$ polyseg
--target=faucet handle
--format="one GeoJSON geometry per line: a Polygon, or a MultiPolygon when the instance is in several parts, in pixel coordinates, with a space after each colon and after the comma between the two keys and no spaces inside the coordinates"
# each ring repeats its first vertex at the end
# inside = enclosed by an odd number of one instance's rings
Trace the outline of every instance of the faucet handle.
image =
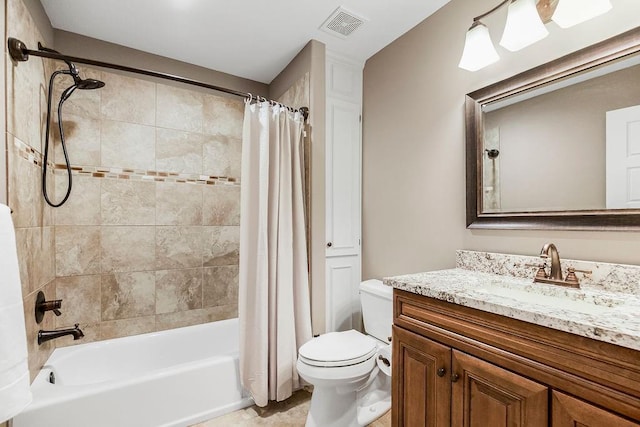
{"type": "Polygon", "coordinates": [[[538,268],[534,279],[547,278],[548,276],[546,272],[546,262],[544,262],[540,264],[525,264],[525,266],[530,267],[534,267],[538,268]]]}
{"type": "Polygon", "coordinates": [[[567,275],[565,279],[565,282],[575,286],[579,286],[579,281],[576,275],[575,276],[575,272],[580,272],[586,274],[590,274],[593,272],[590,270],[582,270],[576,269],[572,267],[568,267],[567,270],[567,275]]]}

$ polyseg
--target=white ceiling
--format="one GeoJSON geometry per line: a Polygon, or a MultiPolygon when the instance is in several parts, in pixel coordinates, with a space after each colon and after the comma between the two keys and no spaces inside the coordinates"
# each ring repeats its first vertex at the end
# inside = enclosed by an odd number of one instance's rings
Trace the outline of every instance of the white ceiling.
{"type": "Polygon", "coordinates": [[[41,0],[54,28],[61,29],[213,69],[269,84],[311,38],[325,43],[328,49],[363,62],[441,7],[450,0],[178,0],[41,0]],[[319,30],[320,26],[339,5],[351,12],[369,20],[346,39],[341,39],[319,30]]]}

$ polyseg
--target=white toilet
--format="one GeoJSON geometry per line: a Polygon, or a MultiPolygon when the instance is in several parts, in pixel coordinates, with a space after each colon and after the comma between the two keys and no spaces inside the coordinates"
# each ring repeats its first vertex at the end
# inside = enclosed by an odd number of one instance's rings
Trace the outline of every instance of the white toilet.
{"type": "Polygon", "coordinates": [[[392,288],[377,280],[371,280],[360,283],[360,297],[366,335],[354,330],[327,333],[315,338],[300,347],[296,369],[302,378],[314,386],[306,427],[361,427],[369,424],[389,410],[391,406],[391,348],[390,344],[392,321],[392,288]]]}

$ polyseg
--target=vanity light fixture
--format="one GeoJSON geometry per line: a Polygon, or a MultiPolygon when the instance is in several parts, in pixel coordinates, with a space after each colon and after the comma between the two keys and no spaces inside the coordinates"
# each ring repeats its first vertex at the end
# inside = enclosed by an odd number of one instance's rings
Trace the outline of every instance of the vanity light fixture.
{"type": "Polygon", "coordinates": [[[551,19],[555,22],[562,28],[568,28],[603,14],[612,9],[612,6],[609,0],[562,0],[559,3],[551,19]]]}
{"type": "Polygon", "coordinates": [[[535,0],[514,0],[509,5],[507,18],[500,45],[513,52],[520,50],[546,37],[548,33],[539,15],[535,4],[535,0]]]}
{"type": "Polygon", "coordinates": [[[496,62],[499,58],[490,37],[488,29],[480,20],[509,4],[506,22],[500,45],[511,51],[518,51],[542,39],[549,34],[544,24],[550,19],[548,14],[544,21],[541,17],[542,10],[552,10],[551,19],[562,28],[567,28],[593,18],[606,12],[612,8],[610,0],[504,0],[494,8],[485,13],[474,18],[473,23],[467,32],[462,56],[459,64],[460,68],[470,71],[476,71],[496,62]]]}

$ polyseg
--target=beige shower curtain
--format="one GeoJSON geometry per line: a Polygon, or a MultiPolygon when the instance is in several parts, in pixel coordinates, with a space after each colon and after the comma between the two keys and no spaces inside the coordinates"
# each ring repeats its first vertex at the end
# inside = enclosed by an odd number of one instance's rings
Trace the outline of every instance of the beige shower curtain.
{"type": "Polygon", "coordinates": [[[240,374],[243,387],[249,392],[258,406],[265,406],[269,400],[283,401],[299,386],[296,364],[298,348],[312,337],[307,262],[304,203],[303,120],[301,113],[293,113],[280,106],[273,106],[266,102],[254,104],[247,102],[245,108],[242,155],[239,297],[240,345],[240,374]]]}

